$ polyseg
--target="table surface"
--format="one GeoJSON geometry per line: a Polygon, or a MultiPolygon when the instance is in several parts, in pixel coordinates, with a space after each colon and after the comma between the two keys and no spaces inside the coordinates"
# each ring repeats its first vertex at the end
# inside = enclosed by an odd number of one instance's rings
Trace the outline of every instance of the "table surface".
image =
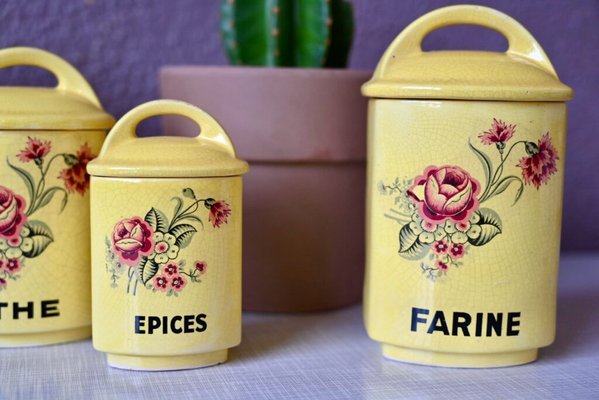
{"type": "Polygon", "coordinates": [[[541,351],[537,362],[523,366],[493,369],[460,369],[419,366],[386,360],[381,357],[379,345],[367,338],[363,325],[361,307],[357,306],[325,313],[283,315],[244,313],[242,345],[232,350],[228,363],[209,368],[168,372],[136,372],[107,368],[104,355],[93,349],[90,341],[34,348],[2,349],[0,359],[0,399],[102,399],[109,398],[146,399],[158,398],[197,399],[396,399],[407,398],[512,399],[599,399],[599,315],[596,310],[599,303],[599,254],[568,254],[561,257],[557,339],[553,345],[541,351]]]}

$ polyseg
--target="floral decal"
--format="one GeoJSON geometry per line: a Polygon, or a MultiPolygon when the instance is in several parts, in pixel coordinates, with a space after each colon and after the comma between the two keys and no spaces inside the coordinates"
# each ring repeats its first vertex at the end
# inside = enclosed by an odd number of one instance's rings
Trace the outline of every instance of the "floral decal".
{"type": "Polygon", "coordinates": [[[481,163],[484,171],[484,180],[479,181],[471,173],[456,165],[429,166],[419,175],[411,179],[396,178],[392,184],[379,183],[380,194],[396,196],[394,206],[385,216],[399,223],[399,256],[411,260],[424,260],[428,255],[428,261],[420,261],[421,272],[428,278],[434,281],[447,275],[451,268],[457,268],[463,265],[463,259],[472,248],[485,245],[502,233],[503,226],[499,214],[491,208],[480,207],[488,200],[505,192],[511,186],[516,187],[514,205],[520,200],[526,185],[532,185],[538,190],[556,173],[558,156],[556,148],[552,145],[549,133],[545,134],[536,142],[522,140],[513,142],[508,148],[508,143],[516,134],[517,124],[509,124],[494,118],[490,129],[477,135],[483,145],[495,145],[497,152],[495,157],[499,162],[495,169],[491,155],[469,143],[469,148],[481,163]],[[520,148],[524,154],[514,166],[520,168],[521,177],[505,172],[506,163],[513,159],[512,152],[520,148]]]}
{"type": "Polygon", "coordinates": [[[218,201],[212,198],[197,198],[191,187],[182,190],[183,197],[173,197],[174,205],[173,218],[169,220],[165,213],[154,207],[147,212],[144,218],[134,216],[122,219],[115,224],[111,236],[105,238],[106,254],[106,270],[110,277],[112,287],[118,287],[121,276],[126,273],[127,279],[126,291],[133,295],[137,295],[137,289],[140,284],[149,291],[164,293],[168,296],[176,296],[190,283],[201,283],[200,276],[206,273],[207,263],[203,260],[195,260],[190,268],[186,268],[186,261],[181,258],[183,251],[191,242],[199,228],[205,228],[198,214],[202,210],[207,211],[213,229],[217,229],[227,223],[232,211],[228,203],[223,200],[218,201]]]}
{"type": "MultiPolygon", "coordinates": [[[[60,211],[64,210],[68,202],[69,194],[75,192],[83,196],[89,187],[89,177],[84,170],[87,162],[95,157],[86,142],[76,153],[59,153],[52,155],[52,142],[29,136],[24,146],[16,155],[17,163],[6,160],[8,166],[23,182],[27,190],[27,198],[19,194],[14,190],[4,186],[0,186],[0,291],[7,289],[9,281],[14,281],[18,279],[27,259],[40,256],[54,240],[51,228],[43,221],[31,218],[37,211],[51,204],[55,197],[61,198],[60,211]],[[56,174],[55,163],[61,161],[63,162],[67,170],[77,168],[80,185],[77,190],[71,190],[70,183],[64,180],[64,186],[49,186],[50,180],[49,174],[56,174]]],[[[60,172],[58,178],[62,178],[63,172],[60,172]]]]}
{"type": "Polygon", "coordinates": [[[496,145],[501,154],[505,147],[505,143],[512,138],[515,133],[516,125],[511,125],[507,124],[500,120],[494,118],[492,125],[490,129],[478,135],[479,138],[483,144],[488,145],[496,144],[496,145]]]}
{"type": "Polygon", "coordinates": [[[209,220],[213,225],[213,227],[220,227],[221,224],[226,223],[231,211],[227,203],[220,201],[215,201],[214,199],[210,199],[204,204],[210,209],[209,220]]]}
{"type": "Polygon", "coordinates": [[[148,256],[154,248],[153,230],[146,221],[139,217],[132,217],[134,218],[123,219],[115,225],[112,240],[114,244],[114,248],[118,255],[120,262],[130,265],[136,265],[143,256],[148,256]]]}
{"type": "Polygon", "coordinates": [[[51,141],[45,141],[35,138],[28,137],[28,141],[26,147],[20,151],[17,155],[18,158],[21,162],[26,163],[30,161],[34,161],[38,165],[43,163],[43,158],[48,155],[51,149],[51,141]]]}
{"type": "Polygon", "coordinates": [[[90,181],[89,176],[86,171],[87,164],[96,157],[92,152],[90,147],[86,143],[78,150],[75,156],[69,155],[65,160],[68,167],[60,171],[59,178],[63,180],[66,190],[70,193],[77,193],[83,195],[89,189],[90,181]]]}
{"type": "Polygon", "coordinates": [[[478,207],[478,201],[476,196],[480,190],[480,184],[464,170],[456,166],[444,166],[439,168],[430,166],[425,170],[423,174],[414,178],[413,184],[407,192],[417,206],[418,213],[426,223],[426,228],[431,229],[439,223],[448,220],[457,223],[467,221],[478,207]]]}
{"type": "Polygon", "coordinates": [[[552,145],[549,133],[547,133],[538,140],[538,144],[531,142],[526,142],[526,150],[527,156],[521,158],[518,165],[522,170],[522,175],[525,183],[533,185],[538,189],[543,184],[547,183],[550,176],[557,172],[557,165],[556,160],[558,160],[557,151],[552,145]]]}

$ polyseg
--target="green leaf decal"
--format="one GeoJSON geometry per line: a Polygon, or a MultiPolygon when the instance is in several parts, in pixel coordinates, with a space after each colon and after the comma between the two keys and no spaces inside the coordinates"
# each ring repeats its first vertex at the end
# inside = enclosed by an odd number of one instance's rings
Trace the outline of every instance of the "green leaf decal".
{"type": "Polygon", "coordinates": [[[192,214],[185,214],[184,219],[187,220],[192,220],[198,222],[202,227],[203,229],[204,225],[201,219],[198,217],[192,214]]]}
{"type": "Polygon", "coordinates": [[[38,204],[36,208],[38,209],[43,207],[50,203],[50,202],[56,193],[62,193],[63,197],[61,204],[61,211],[63,211],[67,203],[68,197],[66,190],[60,187],[52,187],[44,192],[41,196],[38,204]]]}
{"type": "Polygon", "coordinates": [[[22,253],[25,257],[30,258],[36,257],[45,251],[45,250],[54,240],[52,232],[48,225],[40,221],[34,220],[29,220],[24,226],[28,228],[31,231],[27,237],[33,239],[33,244],[31,250],[22,253]]]}
{"type": "Polygon", "coordinates": [[[493,171],[493,165],[491,160],[489,156],[479,150],[475,147],[469,142],[469,146],[479,159],[483,167],[484,172],[485,176],[485,180],[487,189],[491,183],[491,178],[493,171]]]}
{"type": "Polygon", "coordinates": [[[162,232],[164,233],[168,232],[168,220],[165,214],[161,211],[155,208],[151,208],[151,210],[145,215],[144,220],[154,229],[152,230],[162,232]]]}
{"type": "Polygon", "coordinates": [[[511,175],[501,179],[495,186],[495,190],[492,193],[493,196],[498,195],[502,193],[513,183],[519,184],[519,186],[515,198],[513,205],[519,200],[522,194],[524,189],[524,185],[522,181],[518,176],[511,175]]]}
{"type": "Polygon", "coordinates": [[[193,200],[197,199],[196,198],[194,191],[190,188],[185,188],[182,193],[183,193],[184,196],[193,200]]]}
{"type": "Polygon", "coordinates": [[[422,244],[418,239],[418,234],[413,231],[407,223],[400,231],[399,236],[399,252],[401,256],[407,259],[412,260],[417,260],[422,258],[428,253],[429,247],[422,244]]]}
{"type": "Polygon", "coordinates": [[[142,259],[138,265],[137,269],[138,275],[141,279],[144,284],[148,283],[157,273],[159,269],[159,265],[153,260],[142,256],[142,259]]]}
{"type": "Polygon", "coordinates": [[[180,211],[181,211],[183,202],[182,203],[182,199],[178,197],[173,197],[171,200],[175,201],[176,203],[174,211],[173,218],[174,219],[178,216],[180,211]]]}
{"type": "Polygon", "coordinates": [[[171,234],[176,237],[176,245],[180,247],[180,248],[184,248],[188,246],[192,238],[197,231],[196,228],[189,224],[179,224],[172,228],[170,231],[171,234]]]}
{"type": "Polygon", "coordinates": [[[481,246],[491,241],[494,237],[502,232],[502,223],[500,218],[498,214],[494,211],[490,209],[486,208],[482,208],[475,212],[480,217],[480,221],[476,224],[481,227],[481,234],[475,239],[469,238],[469,243],[475,246],[481,246]]]}
{"type": "MultiPolygon", "coordinates": [[[[14,170],[23,181],[28,191],[30,203],[34,195],[34,189],[35,187],[34,180],[31,174],[25,170],[13,165],[7,160],[7,163],[10,168],[14,170]]],[[[30,206],[31,208],[31,203],[30,206]]]]}

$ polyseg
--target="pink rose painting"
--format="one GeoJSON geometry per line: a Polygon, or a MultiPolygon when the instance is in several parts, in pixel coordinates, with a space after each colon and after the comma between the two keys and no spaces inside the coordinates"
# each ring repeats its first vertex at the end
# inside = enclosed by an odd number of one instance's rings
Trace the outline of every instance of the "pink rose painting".
{"type": "Polygon", "coordinates": [[[490,128],[476,135],[483,146],[495,144],[497,161],[494,168],[491,156],[470,143],[468,145],[485,172],[483,181],[475,178],[471,172],[458,165],[429,166],[413,178],[396,178],[391,184],[379,183],[379,189],[383,195],[395,195],[394,207],[385,216],[399,223],[399,256],[409,260],[425,260],[428,256],[428,261],[420,261],[420,271],[432,281],[447,276],[452,269],[461,267],[472,248],[486,245],[503,232],[502,220],[496,211],[481,205],[498,195],[506,195],[508,188],[515,187],[513,204],[517,203],[523,194],[525,185],[533,185],[537,190],[544,184],[548,184],[552,175],[558,172],[558,153],[548,132],[536,141],[520,140],[515,141],[517,124],[510,124],[494,117],[490,128]],[[518,149],[526,154],[515,165],[509,161],[518,149]],[[507,172],[510,166],[519,167],[522,179],[514,172],[507,172]]]}
{"type": "MultiPolygon", "coordinates": [[[[177,196],[172,199],[175,203],[171,218],[157,207],[152,207],[143,218],[136,216],[121,219],[114,225],[110,237],[106,237],[106,269],[110,276],[111,286],[116,288],[121,275],[127,272],[127,292],[135,296],[139,286],[156,293],[164,293],[168,296],[177,296],[189,287],[201,282],[206,273],[207,261],[195,261],[187,266],[184,257],[186,249],[200,230],[205,230],[201,217],[207,217],[213,226],[202,234],[208,234],[210,230],[227,229],[222,226],[232,217],[232,209],[226,201],[209,198],[197,198],[192,188],[184,188],[181,197],[177,196]]],[[[199,245],[195,244],[193,248],[197,249],[199,245]]]]}
{"type": "Polygon", "coordinates": [[[115,249],[122,262],[128,265],[136,265],[142,256],[149,255],[153,250],[154,246],[153,235],[154,233],[148,223],[138,216],[133,218],[123,219],[115,225],[112,237],[115,249]]]}
{"type": "Polygon", "coordinates": [[[0,238],[11,239],[19,236],[22,228],[26,221],[25,208],[26,204],[24,199],[6,187],[0,186],[0,238]]]}
{"type": "Polygon", "coordinates": [[[420,175],[414,178],[414,183],[407,193],[416,202],[420,216],[429,223],[437,225],[447,220],[455,222],[467,221],[474,211],[478,210],[478,203],[477,196],[480,191],[480,184],[468,172],[457,166],[446,166],[440,167],[430,166],[420,175]]]}

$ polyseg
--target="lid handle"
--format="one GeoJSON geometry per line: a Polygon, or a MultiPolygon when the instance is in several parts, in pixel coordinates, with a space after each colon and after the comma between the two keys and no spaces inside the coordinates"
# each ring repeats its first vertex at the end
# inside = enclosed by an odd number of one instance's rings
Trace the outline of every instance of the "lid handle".
{"type": "Polygon", "coordinates": [[[14,47],[0,50],[0,68],[4,68],[16,66],[32,66],[44,69],[52,73],[56,78],[58,82],[56,89],[70,92],[83,97],[99,108],[101,108],[101,105],[93,90],[85,78],[80,74],[78,70],[65,60],[54,54],[40,49],[29,47],[14,47]]]}
{"type": "Polygon", "coordinates": [[[531,61],[549,73],[557,78],[557,75],[547,56],[539,44],[529,32],[517,21],[504,13],[488,7],[469,5],[457,5],[438,9],[422,16],[413,22],[396,37],[383,56],[376,72],[377,76],[384,76],[387,69],[400,58],[418,55],[423,53],[421,46],[423,39],[434,30],[448,26],[464,24],[475,25],[495,30],[506,38],[509,44],[506,54],[527,59],[531,61]]]}
{"type": "Polygon", "coordinates": [[[156,116],[163,115],[177,115],[189,118],[195,122],[200,128],[200,135],[186,139],[199,142],[207,140],[222,148],[233,157],[236,157],[234,147],[230,139],[218,122],[207,113],[197,107],[185,102],[174,100],[155,100],[140,105],[127,112],[114,126],[110,132],[103,146],[100,157],[106,153],[111,146],[114,146],[121,142],[132,140],[137,138],[136,129],[139,123],[145,119],[156,116]]]}

